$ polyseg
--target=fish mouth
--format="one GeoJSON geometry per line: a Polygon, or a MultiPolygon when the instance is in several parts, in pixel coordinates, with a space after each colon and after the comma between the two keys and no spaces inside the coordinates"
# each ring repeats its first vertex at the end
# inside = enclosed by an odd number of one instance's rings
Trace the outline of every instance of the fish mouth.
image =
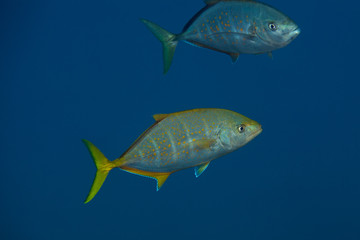
{"type": "Polygon", "coordinates": [[[297,28],[295,29],[289,33],[290,37],[290,41],[294,40],[301,32],[301,29],[299,28],[297,28]]]}
{"type": "Polygon", "coordinates": [[[249,141],[253,139],[260,134],[263,130],[261,126],[261,124],[258,129],[253,132],[253,133],[249,135],[248,140],[249,138],[249,141]]]}

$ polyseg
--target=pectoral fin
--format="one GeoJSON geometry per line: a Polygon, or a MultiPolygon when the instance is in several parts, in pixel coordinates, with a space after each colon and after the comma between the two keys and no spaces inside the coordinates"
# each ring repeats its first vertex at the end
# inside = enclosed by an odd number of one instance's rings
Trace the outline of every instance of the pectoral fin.
{"type": "Polygon", "coordinates": [[[199,150],[210,149],[211,149],[211,148],[216,142],[216,140],[212,139],[200,139],[202,140],[197,140],[190,143],[188,144],[191,144],[193,149],[199,150]]]}
{"type": "Polygon", "coordinates": [[[157,190],[158,192],[171,173],[172,172],[168,173],[149,172],[133,168],[125,167],[127,166],[122,166],[121,169],[128,172],[138,175],[155,179],[157,182],[157,190]]]}
{"type": "Polygon", "coordinates": [[[197,166],[194,168],[195,172],[195,176],[198,177],[206,170],[210,163],[211,162],[206,162],[208,163],[205,163],[201,165],[197,166]]]}

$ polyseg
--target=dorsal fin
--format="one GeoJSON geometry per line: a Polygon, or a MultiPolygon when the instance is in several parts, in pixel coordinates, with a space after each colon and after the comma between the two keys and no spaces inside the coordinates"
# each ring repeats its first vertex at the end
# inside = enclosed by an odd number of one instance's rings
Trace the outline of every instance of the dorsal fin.
{"type": "Polygon", "coordinates": [[[208,5],[213,5],[219,2],[227,2],[231,1],[244,2],[250,2],[254,0],[204,0],[204,3],[208,5]]]}
{"type": "Polygon", "coordinates": [[[171,114],[154,114],[153,117],[155,120],[156,121],[160,121],[164,119],[165,118],[171,114]]]}

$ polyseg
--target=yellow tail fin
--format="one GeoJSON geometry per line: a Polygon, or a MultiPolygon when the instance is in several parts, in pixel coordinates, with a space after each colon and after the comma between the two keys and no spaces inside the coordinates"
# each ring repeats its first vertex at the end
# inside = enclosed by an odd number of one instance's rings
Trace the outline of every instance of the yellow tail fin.
{"type": "Polygon", "coordinates": [[[92,200],[97,193],[100,189],[104,182],[110,170],[114,168],[115,167],[117,167],[115,163],[108,160],[101,152],[98,148],[89,141],[87,140],[83,140],[84,143],[87,147],[92,157],[97,168],[97,170],[96,175],[89,193],[84,203],[87,203],[92,200]]]}

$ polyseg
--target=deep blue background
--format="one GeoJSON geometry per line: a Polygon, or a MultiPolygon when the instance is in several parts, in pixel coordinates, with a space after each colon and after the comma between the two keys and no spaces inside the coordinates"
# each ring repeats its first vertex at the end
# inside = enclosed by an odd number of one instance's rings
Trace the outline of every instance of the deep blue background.
{"type": "Polygon", "coordinates": [[[178,46],[172,67],[166,76],[162,76],[162,61],[161,44],[138,19],[143,16],[176,33],[180,32],[184,24],[204,5],[201,0],[115,1],[45,1],[2,1],[0,19],[0,48],[1,110],[0,239],[9,239],[207,239],[360,239],[360,166],[359,27],[358,2],[324,1],[294,1],[278,0],[266,1],[294,19],[302,29],[301,35],[290,45],[273,53],[273,61],[265,55],[242,55],[234,65],[228,56],[182,43],[178,46]],[[81,139],[88,139],[98,146],[109,159],[116,159],[153,122],[152,114],[173,112],[201,107],[216,107],[234,110],[260,122],[265,130],[256,139],[243,148],[214,162],[200,178],[196,179],[190,169],[173,174],[158,193],[155,189],[155,181],[116,170],[112,171],[98,195],[87,205],[83,204],[95,174],[95,167],[81,139]]]}

